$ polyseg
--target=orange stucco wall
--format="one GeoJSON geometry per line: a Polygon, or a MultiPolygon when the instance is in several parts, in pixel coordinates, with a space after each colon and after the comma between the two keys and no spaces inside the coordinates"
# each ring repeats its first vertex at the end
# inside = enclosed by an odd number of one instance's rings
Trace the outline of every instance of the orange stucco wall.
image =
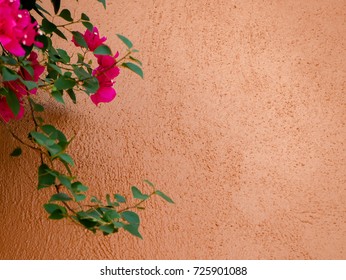
{"type": "MultiPolygon", "coordinates": [[[[8,155],[17,144],[8,133],[4,125],[0,124],[0,219],[0,259],[346,259],[346,153],[345,148],[346,126],[346,97],[345,90],[346,60],[346,2],[342,0],[276,1],[225,0],[213,1],[199,0],[187,1],[183,0],[109,1],[106,16],[99,3],[87,6],[90,1],[79,0],[102,34],[107,35],[109,45],[124,51],[115,34],[120,33],[130,37],[140,51],[140,59],[144,62],[145,80],[124,71],[115,84],[118,94],[115,102],[95,107],[85,95],[78,96],[79,107],[68,102],[67,108],[54,104],[41,92],[41,99],[52,111],[46,118],[78,140],[70,148],[75,159],[79,178],[90,187],[90,193],[101,195],[118,192],[127,194],[132,184],[144,187],[141,180],[149,179],[175,200],[176,205],[168,205],[155,197],[141,214],[143,241],[125,233],[106,237],[84,231],[69,222],[48,220],[42,206],[49,196],[49,190],[36,191],[37,154],[26,150],[21,159],[13,159],[8,155]]],[[[21,136],[32,122],[26,118],[10,125],[21,136]]]]}

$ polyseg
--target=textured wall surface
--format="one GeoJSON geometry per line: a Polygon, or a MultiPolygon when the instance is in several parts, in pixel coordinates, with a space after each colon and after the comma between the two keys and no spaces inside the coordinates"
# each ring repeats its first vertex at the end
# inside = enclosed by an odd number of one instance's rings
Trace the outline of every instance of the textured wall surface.
{"type": "MultiPolygon", "coordinates": [[[[129,193],[130,186],[134,184],[144,188],[142,179],[149,179],[175,200],[176,205],[167,205],[159,198],[153,198],[141,216],[143,241],[124,233],[107,237],[86,232],[68,222],[48,220],[42,205],[50,195],[49,190],[36,191],[37,155],[27,150],[21,159],[12,159],[8,155],[17,144],[8,133],[4,125],[0,123],[0,214],[1,220],[0,259],[346,259],[346,93],[346,23],[346,2],[342,0],[276,1],[225,0],[211,1],[118,0],[109,2],[105,17],[100,4],[90,5],[86,11],[102,34],[108,35],[108,44],[124,52],[123,46],[114,34],[119,33],[129,37],[141,51],[140,57],[144,64],[145,80],[124,71],[117,81],[118,96],[114,102],[95,107],[85,95],[78,96],[79,106],[49,105],[49,99],[43,92],[40,97],[53,111],[46,119],[53,121],[70,136],[75,134],[78,140],[71,147],[80,179],[90,187],[90,193],[102,196],[109,192],[129,193]]],[[[10,125],[20,134],[32,123],[28,118],[10,125]]],[[[79,1],[85,7],[90,1],[79,1]]]]}

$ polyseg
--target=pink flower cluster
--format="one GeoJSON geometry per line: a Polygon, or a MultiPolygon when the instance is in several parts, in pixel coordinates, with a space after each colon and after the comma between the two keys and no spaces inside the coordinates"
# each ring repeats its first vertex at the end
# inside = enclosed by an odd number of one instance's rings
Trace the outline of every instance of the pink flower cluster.
{"type": "Polygon", "coordinates": [[[27,10],[20,10],[20,0],[0,0],[0,42],[7,51],[16,56],[25,56],[25,51],[22,45],[30,46],[34,44],[39,47],[43,47],[42,43],[35,41],[35,38],[38,33],[38,27],[37,22],[31,22],[31,16],[27,10]]]}
{"type": "MultiPolygon", "coordinates": [[[[10,90],[15,94],[18,99],[20,104],[20,108],[19,112],[17,116],[15,116],[8,105],[4,96],[0,96],[0,116],[6,124],[10,119],[18,119],[22,118],[24,114],[23,97],[29,94],[36,94],[37,88],[32,89],[29,91],[23,83],[18,79],[2,83],[4,87],[10,90]]],[[[41,74],[44,72],[45,68],[44,66],[40,65],[37,59],[38,57],[37,53],[31,51],[31,53],[27,60],[31,62],[31,66],[34,72],[33,76],[26,70],[23,68],[19,69],[18,73],[24,80],[37,82],[41,74]]]]}
{"type": "MultiPolygon", "coordinates": [[[[119,67],[116,66],[116,58],[119,56],[118,51],[115,56],[107,55],[94,55],[97,57],[97,61],[99,65],[92,73],[93,76],[96,77],[99,83],[99,88],[95,93],[91,95],[91,99],[94,104],[97,105],[102,102],[105,103],[111,102],[116,96],[116,92],[113,87],[114,83],[114,79],[119,75],[120,71],[119,67]]],[[[106,41],[106,37],[100,38],[98,30],[95,26],[92,31],[88,30],[85,31],[84,35],[82,35],[87,44],[89,49],[93,51],[100,46],[106,41]]],[[[73,37],[73,41],[76,46],[80,46],[73,37]]]]}

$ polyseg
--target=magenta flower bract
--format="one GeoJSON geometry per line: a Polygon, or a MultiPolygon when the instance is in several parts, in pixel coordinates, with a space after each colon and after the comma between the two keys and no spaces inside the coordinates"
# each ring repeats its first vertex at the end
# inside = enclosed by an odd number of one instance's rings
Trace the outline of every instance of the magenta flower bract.
{"type": "Polygon", "coordinates": [[[28,11],[19,9],[20,5],[20,0],[0,0],[0,42],[7,51],[16,56],[25,56],[25,51],[22,45],[31,46],[33,43],[39,47],[43,47],[42,43],[35,41],[35,38],[38,33],[38,27],[37,22],[32,23],[30,15],[28,11]]]}
{"type": "Polygon", "coordinates": [[[107,55],[97,55],[99,67],[94,70],[92,74],[98,79],[99,84],[99,88],[95,94],[91,95],[91,99],[94,104],[97,105],[102,102],[105,103],[111,102],[116,96],[116,92],[113,86],[115,82],[114,79],[119,75],[120,71],[119,67],[116,66],[116,59],[119,55],[117,52],[114,57],[107,55]]]}

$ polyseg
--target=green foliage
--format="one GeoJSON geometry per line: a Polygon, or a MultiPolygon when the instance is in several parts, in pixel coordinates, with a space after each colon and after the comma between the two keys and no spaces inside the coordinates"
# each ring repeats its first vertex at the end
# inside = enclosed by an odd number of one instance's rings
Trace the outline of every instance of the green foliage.
{"type": "Polygon", "coordinates": [[[19,147],[18,147],[14,149],[10,155],[13,157],[17,157],[21,155],[22,153],[22,149],[19,147]]]}
{"type": "MultiPolygon", "coordinates": [[[[8,52],[3,45],[0,57],[0,76],[2,82],[0,88],[0,99],[6,102],[14,116],[18,116],[25,102],[29,102],[28,110],[33,121],[34,129],[28,133],[28,139],[23,140],[12,134],[22,145],[32,149],[39,154],[40,164],[38,168],[37,188],[41,189],[45,188],[52,191],[48,203],[44,204],[44,208],[48,214],[49,219],[58,220],[66,218],[81,225],[92,232],[101,232],[105,235],[116,233],[120,230],[126,231],[134,236],[142,238],[139,230],[140,226],[140,218],[136,211],[145,209],[145,204],[152,196],[157,195],[169,203],[173,203],[172,199],[160,191],[155,189],[154,184],[147,180],[143,182],[151,188],[151,193],[143,193],[138,187],[132,186],[131,191],[132,197],[127,200],[125,196],[118,194],[107,194],[97,197],[86,194],[89,188],[79,181],[73,172],[75,162],[68,150],[70,144],[74,137],[68,139],[64,133],[53,125],[44,121],[42,112],[49,116],[49,107],[45,102],[41,104],[36,101],[34,93],[44,91],[51,94],[52,100],[64,105],[68,98],[77,104],[77,96],[81,90],[89,95],[96,93],[100,87],[99,72],[95,71],[97,57],[104,55],[112,55],[112,49],[107,45],[103,43],[91,51],[90,38],[85,37],[79,30],[83,26],[92,32],[93,26],[88,15],[81,13],[80,18],[75,19],[68,8],[61,9],[61,0],[51,0],[50,3],[53,7],[55,16],[50,14],[44,6],[45,1],[22,1],[22,8],[35,11],[35,17],[42,17],[39,34],[35,37],[35,41],[41,42],[42,46],[22,46],[25,52],[24,56],[18,57],[8,52]],[[62,48],[57,48],[57,42],[62,39],[71,41],[71,34],[76,45],[81,46],[70,52],[62,48]],[[32,51],[38,52],[38,59],[33,62],[32,51]],[[37,74],[37,67],[42,68],[43,65],[44,71],[37,74]],[[79,24],[79,28],[73,29],[74,24],[79,24]],[[94,60],[90,60],[90,55],[94,55],[94,60]],[[13,83],[15,87],[5,86],[13,83]],[[19,92],[17,87],[21,87],[19,92]]],[[[124,43],[127,49],[126,53],[109,67],[123,67],[130,70],[143,78],[142,62],[132,55],[139,52],[133,48],[133,43],[125,36],[117,34],[118,38],[124,43]]],[[[11,153],[12,158],[22,155],[22,147],[17,147],[11,153]]],[[[98,0],[103,5],[106,9],[106,0],[98,0]]],[[[68,121],[68,113],[63,115],[68,121]]]]}
{"type": "Polygon", "coordinates": [[[129,62],[125,63],[122,63],[122,66],[127,68],[129,69],[138,75],[142,78],[143,78],[143,72],[141,68],[137,65],[133,63],[129,62]]]}

